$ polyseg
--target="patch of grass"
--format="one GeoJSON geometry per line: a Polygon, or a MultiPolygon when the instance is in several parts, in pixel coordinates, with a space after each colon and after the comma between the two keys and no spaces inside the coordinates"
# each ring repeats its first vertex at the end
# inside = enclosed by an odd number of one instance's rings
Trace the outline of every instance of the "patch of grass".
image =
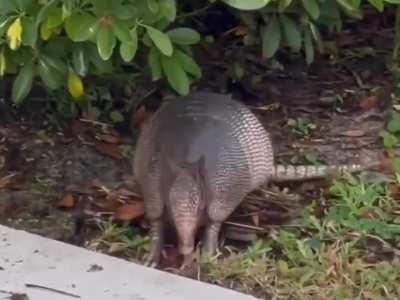
{"type": "Polygon", "coordinates": [[[119,253],[128,256],[138,257],[149,251],[150,241],[149,236],[140,234],[139,232],[132,229],[129,225],[129,223],[124,223],[120,224],[114,223],[110,220],[108,221],[99,221],[98,225],[100,229],[101,233],[99,237],[90,243],[89,248],[93,249],[100,250],[109,254],[114,253],[119,253]]]}
{"type": "Polygon", "coordinates": [[[316,126],[308,120],[300,117],[299,117],[295,119],[289,119],[288,122],[288,126],[291,127],[293,132],[302,137],[308,137],[311,133],[312,131],[316,129],[316,126]]]}
{"type": "Polygon", "coordinates": [[[269,239],[257,241],[245,251],[231,251],[231,254],[223,258],[216,257],[203,262],[202,266],[209,281],[269,299],[333,299],[337,300],[358,299],[400,299],[400,252],[397,248],[400,242],[400,203],[391,197],[385,183],[368,183],[365,179],[348,175],[334,182],[330,190],[327,208],[321,208],[316,201],[306,208],[302,216],[294,222],[297,226],[271,232],[269,239]]]}

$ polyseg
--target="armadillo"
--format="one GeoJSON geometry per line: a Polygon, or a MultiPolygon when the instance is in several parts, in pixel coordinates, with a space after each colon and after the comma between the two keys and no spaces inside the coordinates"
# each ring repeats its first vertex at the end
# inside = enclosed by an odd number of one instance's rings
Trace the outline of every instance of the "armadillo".
{"type": "Polygon", "coordinates": [[[287,167],[274,164],[274,156],[269,134],[255,115],[243,104],[226,95],[206,92],[198,92],[185,97],[181,97],[165,102],[142,128],[137,143],[134,160],[134,175],[143,196],[145,205],[145,213],[150,222],[151,234],[151,248],[147,263],[158,264],[164,241],[164,217],[168,215],[176,229],[180,251],[184,258],[184,264],[190,260],[195,248],[195,236],[200,224],[201,220],[207,220],[202,241],[202,255],[211,255],[217,250],[219,233],[222,224],[251,191],[272,180],[289,180],[301,178],[311,178],[324,176],[332,169],[342,172],[362,170],[361,165],[348,165],[324,167],[305,166],[287,167]]]}

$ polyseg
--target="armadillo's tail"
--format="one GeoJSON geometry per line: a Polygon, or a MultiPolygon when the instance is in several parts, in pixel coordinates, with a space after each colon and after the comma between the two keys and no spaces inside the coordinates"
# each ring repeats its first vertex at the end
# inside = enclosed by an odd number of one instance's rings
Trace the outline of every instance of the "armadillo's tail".
{"type": "Polygon", "coordinates": [[[292,181],[312,179],[322,178],[331,175],[342,175],[347,172],[350,173],[362,171],[366,169],[366,166],[355,164],[348,165],[303,165],[295,166],[291,165],[287,166],[283,165],[274,165],[274,173],[270,178],[270,180],[275,182],[284,181],[292,181]]]}

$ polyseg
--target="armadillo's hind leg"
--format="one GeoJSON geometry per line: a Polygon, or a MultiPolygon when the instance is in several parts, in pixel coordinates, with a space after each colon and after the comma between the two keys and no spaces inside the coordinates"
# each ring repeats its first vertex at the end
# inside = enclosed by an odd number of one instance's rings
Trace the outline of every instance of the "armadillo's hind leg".
{"type": "Polygon", "coordinates": [[[219,238],[219,234],[221,227],[221,222],[212,221],[206,228],[204,238],[203,240],[202,255],[207,256],[211,256],[215,254],[218,248],[219,238]]]}
{"type": "Polygon", "coordinates": [[[161,259],[161,255],[164,244],[164,231],[162,219],[160,218],[161,219],[152,220],[151,223],[150,236],[151,234],[151,248],[149,253],[146,258],[145,265],[148,266],[154,267],[158,265],[161,259]]]}

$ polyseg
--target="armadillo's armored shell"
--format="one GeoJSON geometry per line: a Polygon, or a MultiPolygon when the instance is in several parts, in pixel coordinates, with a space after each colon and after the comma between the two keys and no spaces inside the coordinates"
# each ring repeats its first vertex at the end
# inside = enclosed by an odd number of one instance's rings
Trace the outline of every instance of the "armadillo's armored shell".
{"type": "MultiPolygon", "coordinates": [[[[189,96],[169,101],[161,107],[139,139],[136,160],[137,172],[141,173],[141,180],[145,190],[153,190],[160,185],[154,185],[151,189],[146,187],[150,179],[157,180],[157,174],[151,174],[150,169],[157,170],[150,161],[156,161],[162,165],[161,161],[167,157],[180,163],[192,163],[199,160],[201,156],[205,157],[206,180],[207,202],[209,217],[223,221],[243,199],[246,194],[266,181],[274,171],[272,146],[268,135],[262,125],[252,112],[244,105],[227,96],[211,93],[197,93],[189,96]]],[[[147,204],[150,209],[159,208],[157,204],[147,204]]],[[[163,201],[152,196],[149,201],[163,201]]],[[[154,211],[149,213],[155,215],[154,211]]]]}

